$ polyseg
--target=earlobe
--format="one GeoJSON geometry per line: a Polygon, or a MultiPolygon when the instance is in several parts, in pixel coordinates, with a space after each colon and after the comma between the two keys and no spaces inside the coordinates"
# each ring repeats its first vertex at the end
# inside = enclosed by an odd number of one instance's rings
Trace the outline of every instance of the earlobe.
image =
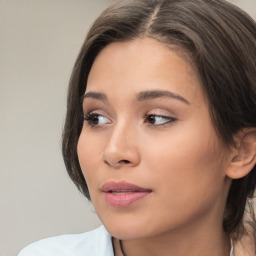
{"type": "Polygon", "coordinates": [[[247,128],[242,130],[236,138],[237,149],[233,151],[233,154],[230,163],[226,171],[227,176],[232,179],[239,179],[244,177],[245,176],[252,170],[256,163],[256,128],[247,128]]]}

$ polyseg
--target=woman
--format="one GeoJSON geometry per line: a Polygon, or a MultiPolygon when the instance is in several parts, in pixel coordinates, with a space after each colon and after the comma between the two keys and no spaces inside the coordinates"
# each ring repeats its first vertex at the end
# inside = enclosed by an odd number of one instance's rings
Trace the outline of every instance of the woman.
{"type": "Polygon", "coordinates": [[[38,255],[140,255],[189,255],[206,256],[217,255],[254,255],[254,244],[246,241],[251,239],[251,222],[243,219],[247,198],[252,198],[256,182],[256,24],[247,14],[226,1],[198,0],[121,0],[116,2],[100,15],[90,30],[74,67],[69,89],[67,114],[63,137],[63,156],[69,175],[79,189],[93,204],[104,226],[96,230],[81,235],[67,235],[43,240],[33,244],[22,251],[19,256],[38,255]]]}

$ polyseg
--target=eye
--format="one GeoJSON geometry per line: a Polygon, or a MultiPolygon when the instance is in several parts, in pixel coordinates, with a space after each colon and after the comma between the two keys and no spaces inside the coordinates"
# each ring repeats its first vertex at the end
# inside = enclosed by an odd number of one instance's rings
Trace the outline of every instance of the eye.
{"type": "Polygon", "coordinates": [[[92,127],[98,127],[102,126],[106,124],[110,124],[111,122],[107,117],[101,114],[97,113],[89,113],[88,115],[84,116],[84,119],[87,123],[89,125],[92,127]]]}
{"type": "Polygon", "coordinates": [[[146,116],[146,122],[147,122],[153,125],[158,126],[164,125],[176,121],[176,119],[168,116],[157,115],[153,114],[150,114],[146,116]]]}

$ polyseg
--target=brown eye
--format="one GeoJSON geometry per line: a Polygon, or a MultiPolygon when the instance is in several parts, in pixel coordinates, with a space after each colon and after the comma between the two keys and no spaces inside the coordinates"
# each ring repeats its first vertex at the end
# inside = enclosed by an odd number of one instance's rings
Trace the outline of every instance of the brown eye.
{"type": "Polygon", "coordinates": [[[90,113],[84,117],[84,119],[90,126],[95,127],[101,126],[106,124],[110,124],[111,122],[108,118],[103,115],[96,113],[90,113]]]}
{"type": "Polygon", "coordinates": [[[177,119],[171,117],[158,115],[150,114],[151,115],[147,115],[146,120],[149,123],[153,125],[159,126],[162,125],[173,122],[177,119]]]}

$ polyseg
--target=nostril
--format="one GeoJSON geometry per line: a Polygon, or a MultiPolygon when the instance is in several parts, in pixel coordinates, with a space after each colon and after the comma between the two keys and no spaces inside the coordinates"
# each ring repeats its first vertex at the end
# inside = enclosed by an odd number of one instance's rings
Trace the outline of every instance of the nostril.
{"type": "Polygon", "coordinates": [[[120,160],[119,163],[129,164],[130,162],[131,161],[125,160],[120,160]]]}
{"type": "Polygon", "coordinates": [[[116,163],[116,164],[109,162],[106,160],[104,160],[104,163],[110,166],[120,165],[121,164],[122,165],[123,164],[127,165],[125,164],[129,164],[132,163],[128,160],[121,160],[116,163]]]}
{"type": "Polygon", "coordinates": [[[104,160],[104,163],[110,166],[110,162],[109,164],[108,161],[104,160]]]}

